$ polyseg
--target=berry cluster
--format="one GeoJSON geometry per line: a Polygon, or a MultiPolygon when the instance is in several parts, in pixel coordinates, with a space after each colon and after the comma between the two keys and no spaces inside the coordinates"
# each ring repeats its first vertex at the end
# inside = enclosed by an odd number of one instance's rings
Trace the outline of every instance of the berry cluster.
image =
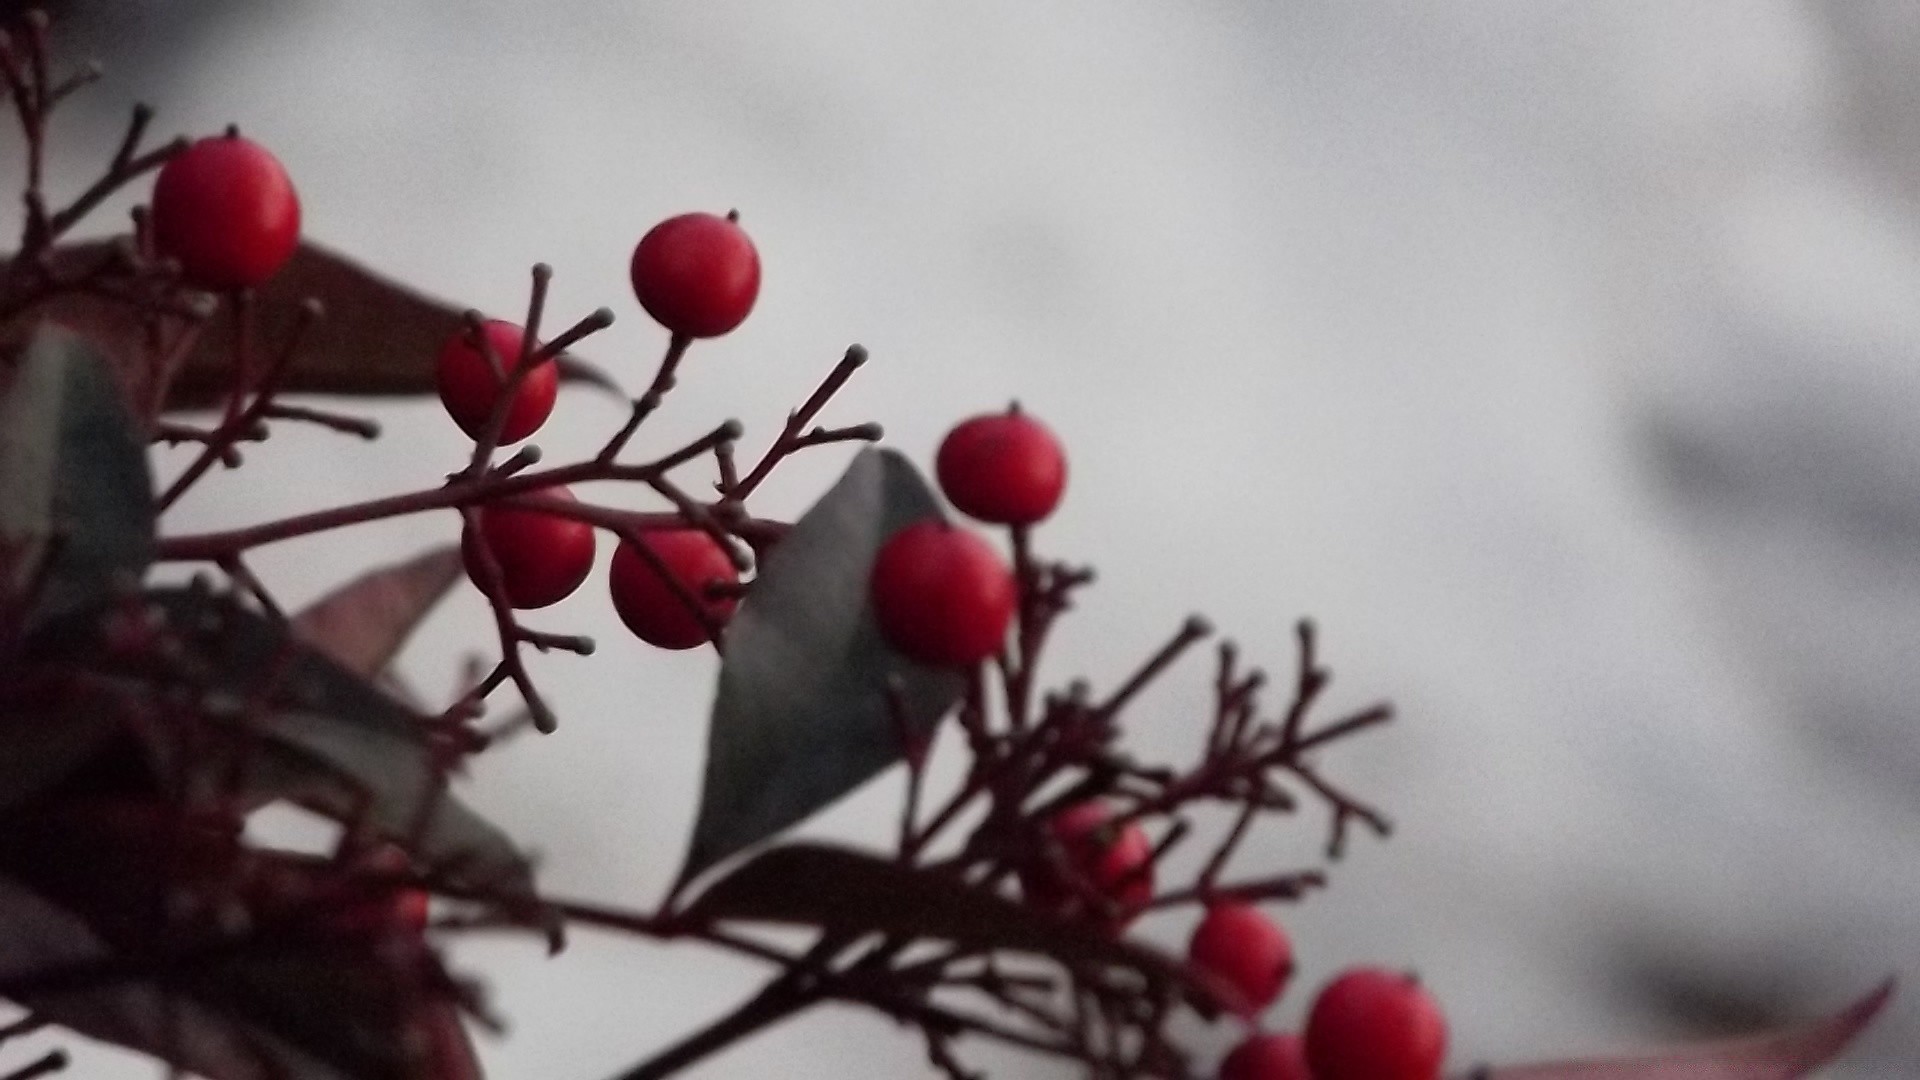
{"type": "MultiPolygon", "coordinates": [[[[1319,992],[1302,1035],[1255,1032],[1234,1048],[1221,1065],[1220,1080],[1438,1080],[1445,1053],[1447,1028],[1437,1004],[1412,977],[1377,968],[1355,968],[1338,976],[1319,992]]],[[[883,548],[872,572],[872,601],[882,629],[898,650],[927,664],[969,668],[1001,653],[1020,594],[1014,576],[987,541],[963,528],[932,521],[902,529],[883,548]]],[[[1020,867],[1019,877],[1026,903],[1061,918],[1084,921],[1118,935],[1152,902],[1155,894],[1154,845],[1140,823],[1122,819],[1102,800],[1067,805],[1047,819],[1045,855],[1020,867]]],[[[1051,515],[1065,490],[1065,452],[1050,430],[1014,406],[1004,412],[973,417],[954,428],[939,447],[936,469],[942,491],[956,508],[979,521],[1009,526],[1024,545],[1026,529],[1051,515]]],[[[1230,991],[1251,1018],[1275,1004],[1295,969],[1292,944],[1284,930],[1249,901],[1222,898],[1209,904],[1188,945],[1193,969],[1230,991]]]]}
{"type": "MultiPolygon", "coordinates": [[[[690,339],[723,335],[743,322],[757,298],[760,276],[758,253],[734,215],[691,213],[665,220],[648,231],[634,248],[631,271],[633,291],[644,309],[672,333],[678,350],[690,339]]],[[[735,564],[711,533],[696,528],[649,529],[618,543],[608,577],[612,603],[623,623],[640,639],[659,648],[685,650],[707,643],[731,614],[740,580],[735,564]]],[[[435,374],[441,402],[459,427],[482,447],[520,442],[537,432],[552,413],[559,383],[556,345],[538,343],[530,329],[491,319],[449,338],[438,355],[435,374]]],[[[594,524],[577,517],[525,507],[490,505],[480,510],[462,541],[470,576],[486,589],[490,562],[510,606],[522,610],[546,607],[571,595],[590,575],[596,552],[594,524]]],[[[577,503],[568,487],[554,486],[530,493],[565,504],[577,503]]]]}
{"type": "MultiPolygon", "coordinates": [[[[165,163],[155,183],[150,214],[153,241],[159,253],[176,261],[187,283],[212,290],[254,289],[286,265],[299,243],[300,203],[286,171],[269,151],[230,128],[226,134],[194,142],[165,163]]],[[[689,339],[723,336],[744,321],[756,301],[760,282],[760,257],[735,214],[688,213],[663,221],[644,234],[631,257],[631,284],[639,304],[671,333],[682,350],[689,339]]],[[[732,559],[708,531],[677,528],[642,531],[615,549],[610,577],[611,601],[624,624],[641,640],[665,649],[688,649],[706,643],[732,612],[740,577],[732,559]]],[[[452,420],[484,450],[521,442],[539,431],[554,411],[560,380],[555,343],[539,343],[531,329],[496,319],[479,321],[445,341],[434,363],[437,394],[452,420]]],[[[483,586],[492,572],[508,605],[520,611],[547,607],[571,595],[590,576],[596,553],[595,527],[579,517],[512,505],[486,505],[474,514],[462,538],[469,574],[483,586]]],[[[568,487],[557,485],[529,493],[568,505],[577,502],[568,487]]]]}
{"type": "MultiPolygon", "coordinates": [[[[853,346],[751,465],[734,457],[744,428],[733,420],[649,461],[624,454],[641,423],[660,406],[690,345],[741,326],[759,295],[761,260],[735,215],[682,214],[645,232],[628,267],[634,298],[669,334],[664,357],[621,428],[588,460],[552,466],[527,441],[553,416],[563,382],[620,385],[568,351],[613,318],[602,308],[552,336],[540,332],[550,269],[537,265],[523,323],[460,315],[300,240],[301,201],[275,156],[236,132],[142,151],[143,107],[102,177],[57,210],[43,187],[47,112],[90,76],[52,79],[43,15],[0,35],[0,89],[27,140],[21,241],[0,275],[0,491],[10,511],[0,582],[0,959],[80,956],[80,966],[10,963],[4,995],[33,1015],[0,1031],[0,1046],[49,1020],[156,1055],[182,1075],[478,1080],[466,1021],[498,1029],[481,990],[445,966],[440,939],[459,930],[518,928],[561,948],[568,923],[721,949],[776,969],[740,1007],[621,1072],[627,1080],[659,1080],[816,1003],[859,1004],[923,1036],[928,1060],[952,1080],[977,1080],[955,1043],[988,1040],[1079,1065],[1090,1077],[1199,1078],[1177,1035],[1182,1018],[1234,1016],[1247,1032],[1213,1072],[1218,1080],[1437,1080],[1448,1038],[1439,1004],[1408,974],[1352,967],[1322,986],[1295,1033],[1262,1024],[1294,978],[1294,942],[1264,908],[1325,885],[1325,867],[1239,875],[1234,855],[1256,821],[1324,806],[1331,862],[1356,824],[1384,837],[1389,822],[1320,770],[1323,750],[1391,718],[1381,703],[1327,721],[1315,708],[1329,681],[1311,621],[1298,624],[1297,676],[1277,711],[1259,701],[1267,676],[1222,640],[1210,711],[1188,762],[1142,761],[1124,736],[1141,691],[1212,630],[1197,616],[1104,694],[1082,679],[1050,691],[1036,680],[1045,640],[1092,570],[1036,556],[1034,529],[1060,506],[1068,471],[1061,442],[1017,406],[960,422],[941,442],[933,469],[952,518],[915,467],[893,451],[864,451],[801,521],[757,519],[745,502],[783,459],[810,446],[880,439],[879,425],[809,426],[866,357],[853,346]],[[723,649],[701,803],[681,875],[654,909],[545,896],[523,847],[461,800],[452,783],[466,762],[523,730],[556,731],[522,652],[592,652],[592,641],[529,629],[518,613],[558,604],[591,577],[602,530],[618,538],[607,577],[613,609],[637,638],[665,649],[723,649]],[[472,448],[464,468],[412,490],[211,533],[175,534],[170,507],[201,478],[285,420],[374,437],[372,422],[278,400],[283,393],[423,394],[434,390],[472,448]],[[405,514],[458,512],[461,540],[363,575],[291,615],[247,563],[256,547],[405,514]],[[444,709],[428,705],[389,668],[396,650],[463,571],[486,597],[500,646],[491,670],[476,661],[444,709]],[[895,851],[875,853],[781,834],[897,763],[907,771],[895,851]],[[329,856],[278,850],[248,837],[254,811],[292,801],[340,826],[329,856]],[[159,173],[130,238],[72,244],[72,226],[134,179],[159,173]],[[1127,936],[1142,916],[1190,911],[1197,917],[1184,959],[1127,936]],[[1223,806],[1234,816],[1191,877],[1177,878],[1171,854],[1223,806]],[[650,513],[593,504],[575,493],[604,481],[649,491],[671,509],[650,513]],[[944,793],[928,789],[938,725],[955,727],[962,768],[944,793]],[[149,445],[202,448],[157,491],[149,445]],[[148,579],[165,562],[214,567],[185,588],[148,579]],[[759,933],[756,924],[810,928],[811,944],[759,933]],[[515,715],[487,716],[502,686],[518,692],[515,715]],[[683,487],[684,471],[710,460],[715,477],[683,487]],[[370,385],[368,353],[394,368],[370,385]],[[180,415],[217,407],[210,428],[180,415]],[[727,627],[745,596],[753,619],[727,627]]],[[[1677,1070],[1802,1075],[1884,1004],[1886,988],[1811,1034],[1678,1059],[1677,1070]]],[[[30,1080],[66,1067],[57,1050],[0,1078],[30,1080]]],[[[1596,1075],[1579,1066],[1522,1070],[1526,1076],[1596,1075]]]]}

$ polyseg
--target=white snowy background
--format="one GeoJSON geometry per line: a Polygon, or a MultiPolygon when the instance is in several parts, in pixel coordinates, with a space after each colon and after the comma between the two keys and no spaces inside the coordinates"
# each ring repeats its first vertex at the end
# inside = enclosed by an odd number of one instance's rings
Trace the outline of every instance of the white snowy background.
{"type": "MultiPolygon", "coordinates": [[[[766,263],[761,303],[740,332],[699,349],[645,444],[663,448],[732,414],[758,446],[851,341],[875,355],[829,417],[883,420],[892,443],[924,462],[952,422],[1017,397],[1066,440],[1074,473],[1045,550],[1098,564],[1102,580],[1060,634],[1051,672],[1110,685],[1197,609],[1273,670],[1286,671],[1296,616],[1318,617],[1339,706],[1391,696],[1404,719],[1326,760],[1327,770],[1388,807],[1400,828],[1388,845],[1361,841],[1327,892],[1284,914],[1305,966],[1274,1021],[1291,1025],[1326,974],[1361,960],[1416,967],[1448,1006],[1457,1065],[1632,1048],[1707,1031],[1682,1015],[1766,1022],[1831,1009],[1891,972],[1913,984],[1836,1077],[1907,1077],[1920,1049],[1920,258],[1920,5],[1896,0],[1785,0],[1193,3],[348,2],[185,5],[151,0],[99,10],[81,27],[115,72],[63,132],[60,175],[82,180],[133,95],[161,106],[161,129],[208,133],[233,119],[280,154],[301,187],[309,234],[440,296],[516,318],[531,262],[554,264],[554,322],[609,304],[620,322],[585,351],[638,388],[664,341],[627,294],[624,260],[650,223],[684,210],[740,208],[766,263]]],[[[677,866],[696,795],[714,661],[650,651],[624,636],[596,581],[537,622],[598,637],[600,655],[539,661],[563,725],[476,768],[471,799],[540,850],[550,890],[647,906],[677,866]]],[[[758,971],[724,956],[583,935],[556,961],[516,941],[467,942],[457,957],[492,983],[512,1036],[482,1047],[493,1076],[599,1080],[749,993],[758,971]]],[[[461,459],[464,439],[431,401],[380,410],[388,435],[373,446],[287,429],[183,503],[168,527],[184,532],[434,483],[461,459]]],[[[916,1038],[864,1014],[826,1010],[710,1060],[695,1076],[931,1076],[916,1038]]],[[[256,567],[296,604],[377,561],[453,537],[441,514],[263,550],[256,567]]],[[[1203,723],[1208,660],[1197,658],[1136,709],[1130,733],[1144,749],[1186,755],[1203,723]]],[[[477,598],[452,600],[406,658],[417,684],[437,692],[490,636],[477,598]]],[[[883,841],[900,791],[892,775],[808,827],[809,833],[883,841]]],[[[620,408],[582,393],[537,438],[553,461],[592,451],[620,408]]],[[[845,460],[832,450],[793,464],[765,493],[764,513],[798,513],[845,460]]],[[[1297,866],[1322,835],[1313,816],[1246,851],[1247,865],[1297,866]]],[[[76,1076],[147,1076],[151,1067],[102,1050],[76,1076]]],[[[981,1052],[1000,1076],[1067,1076],[1024,1058],[981,1052]]],[[[1169,917],[1142,930],[1177,947],[1189,927],[1169,917]]],[[[1225,1028],[1190,1033],[1210,1053],[1227,1045],[1225,1028]]]]}

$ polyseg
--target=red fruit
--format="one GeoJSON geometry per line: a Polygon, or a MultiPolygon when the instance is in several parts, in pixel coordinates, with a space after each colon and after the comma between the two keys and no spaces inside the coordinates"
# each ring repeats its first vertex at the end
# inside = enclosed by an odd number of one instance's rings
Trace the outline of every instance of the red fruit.
{"type": "MultiPolygon", "coordinates": [[[[622,542],[613,556],[610,581],[611,598],[621,619],[636,636],[657,647],[679,650],[694,648],[709,641],[707,628],[676,591],[629,542],[622,542]]],[[[738,603],[733,595],[713,596],[710,591],[714,586],[731,587],[739,583],[738,571],[724,550],[707,532],[697,529],[648,530],[641,537],[673,577],[715,624],[724,624],[738,603]]]]}
{"type": "Polygon", "coordinates": [[[1073,917],[1097,911],[1098,920],[1115,933],[1124,928],[1153,897],[1154,881],[1151,862],[1152,844],[1136,822],[1113,827],[1111,810],[1102,802],[1090,801],[1066,808],[1054,816],[1046,826],[1050,843],[1057,845],[1065,867],[1048,859],[1031,864],[1021,875],[1023,889],[1031,904],[1060,916],[1073,917]],[[1106,902],[1103,906],[1092,903],[1083,890],[1090,889],[1106,902]]]}
{"type": "Polygon", "coordinates": [[[635,248],[630,265],[631,282],[638,301],[647,312],[673,334],[693,338],[716,337],[733,330],[748,316],[755,302],[760,284],[760,264],[756,249],[731,213],[727,218],[707,213],[689,213],[662,221],[646,233],[635,248]]]}
{"type": "Polygon", "coordinates": [[[1301,1038],[1291,1034],[1254,1034],[1247,1038],[1231,1051],[1223,1061],[1220,1070],[1220,1080],[1315,1080],[1308,1068],[1301,1038]]]}
{"type": "Polygon", "coordinates": [[[1439,1075],[1447,1043],[1446,1022],[1436,1002],[1412,976],[1380,968],[1357,968],[1346,971],[1322,989],[1311,1010],[1305,1033],[1306,1054],[1315,1080],[1435,1080],[1439,1075]]]}
{"type": "MultiPolygon", "coordinates": [[[[468,330],[462,330],[448,339],[437,356],[436,381],[439,395],[450,416],[470,438],[479,439],[483,433],[504,388],[504,378],[497,376],[484,351],[471,341],[468,330]]],[[[521,379],[498,439],[501,445],[514,443],[534,433],[546,421],[555,403],[558,385],[557,366],[550,361],[541,361],[521,379]]],[[[521,326],[493,319],[482,326],[485,338],[504,371],[513,370],[521,354],[524,332],[521,326]]]]}
{"type": "Polygon", "coordinates": [[[932,665],[963,668],[975,665],[996,653],[1003,644],[1015,610],[1016,588],[1011,572],[991,545],[973,533],[936,519],[910,525],[894,534],[880,550],[870,576],[870,593],[882,634],[892,646],[913,659],[932,665]]]}
{"type": "Polygon", "coordinates": [[[1066,460],[1060,443],[1046,427],[1014,407],[1003,413],[976,416],[958,425],[946,437],[937,454],[936,469],[941,489],[956,508],[979,520],[1001,524],[1030,524],[1046,518],[1057,506],[1066,483],[1066,460]]]}
{"type": "Polygon", "coordinates": [[[257,286],[272,276],[293,254],[299,241],[300,207],[296,193],[280,161],[260,145],[232,133],[196,141],[163,165],[154,186],[151,214],[154,241],[161,254],[177,259],[188,282],[211,290],[257,286]]]}
{"type": "MultiPolygon", "coordinates": [[[[505,596],[514,609],[533,609],[548,606],[573,593],[591,572],[597,543],[592,525],[550,513],[491,504],[480,510],[478,537],[500,566],[505,596]]],[[[483,580],[473,534],[462,537],[468,575],[478,584],[483,580]]],[[[550,487],[537,493],[574,503],[575,499],[565,487],[550,487]]]]}
{"type": "Polygon", "coordinates": [[[1285,932],[1252,904],[1232,901],[1213,904],[1197,927],[1190,941],[1189,956],[1192,965],[1213,975],[1237,990],[1254,1013],[1264,1009],[1279,997],[1293,969],[1292,946],[1285,932]]]}
{"type": "Polygon", "coordinates": [[[405,852],[395,846],[382,846],[363,856],[355,869],[368,877],[343,883],[351,898],[327,920],[330,931],[349,936],[366,936],[397,933],[412,937],[423,935],[428,923],[430,896],[424,889],[409,887],[380,890],[370,889],[372,881],[404,874],[412,866],[405,852]]]}

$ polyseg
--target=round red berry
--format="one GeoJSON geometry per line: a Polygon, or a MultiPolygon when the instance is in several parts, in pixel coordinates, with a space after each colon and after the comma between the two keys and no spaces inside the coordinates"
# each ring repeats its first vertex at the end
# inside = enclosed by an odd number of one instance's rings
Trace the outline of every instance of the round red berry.
{"type": "Polygon", "coordinates": [[[1292,944],[1284,931],[1251,903],[1227,901],[1211,905],[1190,940],[1189,962],[1235,988],[1253,1013],[1265,1009],[1280,996],[1293,970],[1292,944]]]}
{"type": "Polygon", "coordinates": [[[1006,412],[976,416],[956,426],[946,437],[937,453],[936,470],[942,491],[956,508],[979,520],[1001,524],[1031,524],[1047,517],[1057,506],[1066,483],[1066,461],[1062,447],[1049,429],[1015,407],[1006,412]]]}
{"type": "Polygon", "coordinates": [[[632,285],[639,303],[649,314],[673,334],[691,338],[715,337],[728,333],[746,318],[755,303],[760,283],[760,261],[753,243],[731,214],[725,217],[707,213],[689,213],[662,221],[646,233],[633,251],[630,268],[632,285]]]}
{"type": "Polygon", "coordinates": [[[1439,1076],[1448,1039],[1445,1019],[1435,1000],[1409,975],[1381,968],[1356,968],[1343,973],[1322,989],[1311,1010],[1305,1032],[1306,1054],[1315,1080],[1434,1080],[1439,1076]]]}
{"type": "Polygon", "coordinates": [[[293,185],[277,158],[261,146],[232,132],[192,143],[162,166],[154,187],[150,219],[157,251],[178,261],[188,282],[205,288],[226,289],[257,286],[272,276],[293,254],[299,241],[300,207],[293,185]]]}
{"type": "Polygon", "coordinates": [[[877,621],[886,640],[901,653],[928,665],[969,668],[995,654],[1002,646],[1013,617],[1017,591],[1010,571],[991,545],[973,533],[938,520],[927,520],[902,528],[881,547],[871,572],[870,593],[877,621]]]}
{"type": "Polygon", "coordinates": [[[646,545],[681,588],[676,591],[632,544],[624,541],[617,547],[611,566],[610,590],[615,609],[626,626],[641,640],[661,648],[681,650],[697,647],[710,641],[706,623],[688,608],[687,597],[694,599],[711,622],[724,625],[738,602],[732,594],[713,595],[716,587],[724,592],[739,584],[738,571],[720,544],[705,531],[694,529],[651,530],[641,534],[646,545]]]}
{"type": "MultiPolygon", "coordinates": [[[[448,413],[470,438],[481,438],[504,389],[504,379],[497,374],[486,353],[472,341],[469,331],[463,329],[444,342],[437,359],[436,380],[439,396],[448,413]]],[[[501,445],[517,442],[536,432],[553,410],[558,388],[558,367],[550,361],[541,361],[522,378],[507,412],[499,438],[501,445]]],[[[481,327],[486,341],[503,372],[513,369],[521,357],[524,329],[510,322],[490,320],[481,327]]]]}
{"type": "Polygon", "coordinates": [[[1063,862],[1056,863],[1050,852],[1030,863],[1021,874],[1023,891],[1033,905],[1063,917],[1093,916],[1095,921],[1116,932],[1132,921],[1153,897],[1152,844],[1137,822],[1115,826],[1111,809],[1100,801],[1073,804],[1052,817],[1046,825],[1047,842],[1054,846],[1063,862]],[[1095,904],[1085,893],[1089,888],[1101,902],[1095,904]]]}
{"type": "MultiPolygon", "coordinates": [[[[466,535],[463,546],[468,574],[478,585],[483,579],[475,543],[483,543],[500,568],[504,593],[512,608],[534,609],[552,605],[575,591],[591,572],[597,542],[592,524],[546,512],[495,504],[480,509],[478,535],[466,535]]],[[[550,487],[537,493],[569,502],[577,501],[565,487],[550,487]]]]}
{"type": "Polygon", "coordinates": [[[1232,1050],[1222,1062],[1219,1075],[1220,1080],[1314,1080],[1306,1061],[1302,1040],[1297,1035],[1256,1033],[1248,1037],[1232,1050]]]}

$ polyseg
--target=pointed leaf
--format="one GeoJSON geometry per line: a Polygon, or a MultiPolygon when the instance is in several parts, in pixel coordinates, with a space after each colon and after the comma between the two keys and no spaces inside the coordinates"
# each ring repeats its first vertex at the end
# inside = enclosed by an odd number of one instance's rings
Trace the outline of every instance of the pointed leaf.
{"type": "MultiPolygon", "coordinates": [[[[418,860],[450,883],[519,895],[531,893],[531,866],[502,832],[445,791],[444,775],[427,740],[427,720],[295,637],[286,625],[194,588],[174,588],[149,592],[147,602],[176,649],[149,649],[131,657],[100,646],[97,617],[79,616],[47,631],[36,643],[40,659],[82,664],[140,694],[196,692],[198,713],[260,743],[246,773],[251,792],[262,802],[285,797],[349,824],[364,824],[397,841],[407,842],[418,860]]],[[[167,729],[145,732],[163,773],[179,765],[167,729]]]]}
{"type": "MultiPolygon", "coordinates": [[[[435,359],[444,340],[463,329],[465,307],[446,303],[382,277],[322,245],[304,240],[286,266],[258,291],[256,340],[273,344],[285,340],[305,299],[320,300],[326,317],[310,329],[283,385],[286,392],[343,395],[423,395],[435,392],[435,359]]],[[[67,293],[42,306],[45,314],[91,339],[127,370],[128,385],[141,385],[145,380],[135,371],[146,348],[145,331],[138,313],[131,306],[86,293],[67,293]]],[[[231,378],[232,326],[224,312],[207,325],[175,378],[166,406],[170,410],[209,409],[224,403],[231,378]]],[[[112,240],[62,246],[50,255],[55,271],[74,274],[108,256],[112,240]]],[[[569,354],[562,354],[559,371],[562,382],[577,382],[625,396],[605,373],[569,354]]]]}
{"type": "Polygon", "coordinates": [[[915,738],[923,737],[964,691],[960,674],[921,666],[892,651],[883,640],[867,601],[870,568],[882,542],[903,526],[941,514],[937,500],[910,462],[892,450],[862,450],[835,486],[792,528],[768,557],[731,623],[709,735],[709,751],[701,806],[682,880],[803,819],[840,798],[903,756],[901,725],[889,707],[888,678],[899,677],[906,724],[915,738]]]}
{"type": "MultiPolygon", "coordinates": [[[[323,303],[326,316],[308,331],[283,386],[288,392],[345,395],[423,395],[435,392],[436,357],[446,340],[464,329],[464,307],[448,304],[383,277],[320,245],[304,241],[288,264],[262,287],[257,307],[263,341],[282,341],[291,332],[301,304],[310,297],[323,303]]],[[[169,409],[210,408],[224,401],[230,382],[230,324],[225,312],[211,323],[173,383],[169,409]]],[[[563,357],[562,380],[595,383],[606,377],[573,357],[563,357]]]]}
{"type": "Polygon", "coordinates": [[[939,872],[829,845],[791,844],[768,849],[740,865],[702,893],[683,915],[692,924],[736,920],[817,927],[850,938],[876,932],[912,940],[930,939],[987,950],[1010,951],[1051,958],[1086,977],[1126,972],[1152,985],[1179,987],[1204,1010],[1241,1005],[1231,990],[1188,970],[1182,963],[1151,948],[1054,917],[939,872]]]}
{"type": "Polygon", "coordinates": [[[0,597],[18,597],[30,581],[41,580],[34,618],[43,619],[96,604],[127,583],[136,582],[152,558],[155,527],[145,442],[104,359],[83,339],[59,328],[44,327],[33,334],[20,356],[0,406],[0,549],[13,554],[0,597]]]}
{"type": "Polygon", "coordinates": [[[294,634],[355,674],[371,679],[384,671],[428,612],[462,576],[463,564],[458,545],[445,545],[404,562],[372,570],[315,602],[291,621],[294,634]]]}
{"type": "Polygon", "coordinates": [[[1683,1048],[1657,1055],[1609,1060],[1577,1061],[1505,1067],[1467,1074],[1459,1080],[1800,1080],[1833,1061],[1888,1003],[1896,982],[1890,979],[1834,1016],[1798,1027],[1768,1034],[1683,1048]]]}
{"type": "Polygon", "coordinates": [[[95,802],[63,805],[11,822],[0,847],[0,992],[45,1018],[91,1036],[154,1054],[213,1080],[354,1080],[375,1077],[441,1080],[433,1060],[421,1060],[411,1034],[422,1027],[431,1036],[430,1057],[457,1065],[471,1056],[449,1000],[420,994],[419,967],[382,957],[379,940],[329,933],[326,907],[298,919],[224,926],[214,918],[168,924],[154,919],[168,896],[225,896],[228,903],[257,904],[252,894],[232,891],[241,882],[316,880],[313,861],[275,853],[234,851],[208,878],[192,876],[207,845],[183,846],[164,806],[95,802]],[[176,958],[157,962],[160,947],[170,948],[176,958]]]}

